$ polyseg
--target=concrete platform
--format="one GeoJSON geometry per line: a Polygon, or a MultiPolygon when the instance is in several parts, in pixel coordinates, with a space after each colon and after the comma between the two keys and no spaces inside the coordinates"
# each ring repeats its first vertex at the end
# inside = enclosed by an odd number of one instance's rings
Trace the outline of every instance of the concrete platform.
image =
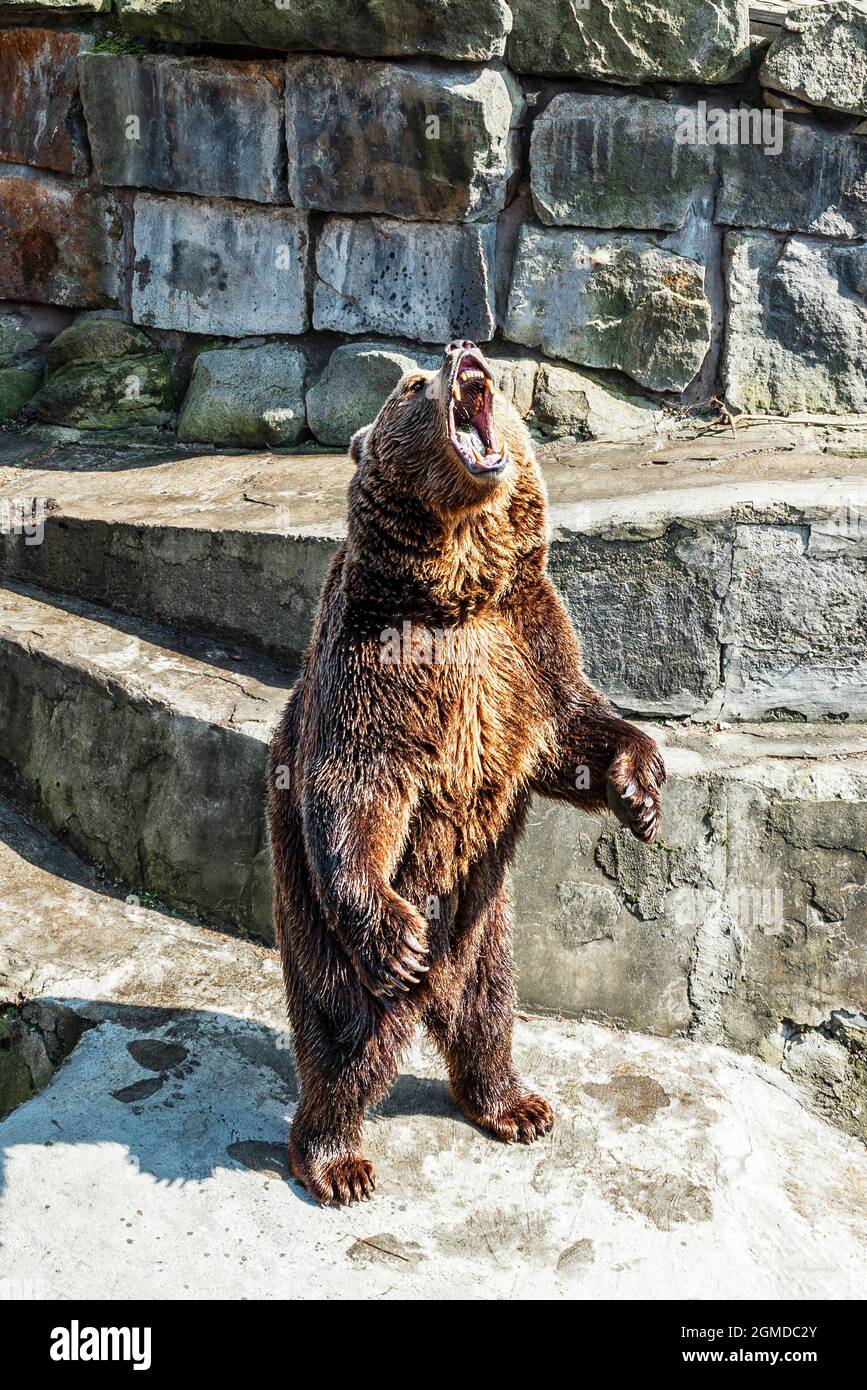
{"type": "MultiPolygon", "coordinates": [[[[548,445],[539,450],[551,500],[552,570],[582,635],[588,672],[623,709],[646,717],[689,716],[698,719],[867,718],[867,447],[861,434],[847,440],[797,426],[756,426],[648,445],[548,445]]],[[[0,574],[150,619],[261,647],[281,659],[295,660],[304,646],[326,569],[345,528],[345,491],[352,467],[342,454],[215,455],[130,447],[84,445],[51,447],[17,438],[4,445],[0,500],[37,496],[49,501],[44,543],[28,547],[21,536],[0,536],[0,574]]]]}
{"type": "Polygon", "coordinates": [[[0,1297],[98,1298],[489,1299],[861,1299],[867,1244],[867,1157],[864,1147],[806,1111],[791,1080],[762,1063],[706,1044],[617,1033],[597,1025],[528,1019],[519,1025],[516,1050],[523,1071],[556,1105],[557,1123],[552,1136],[529,1149],[501,1147],[465,1122],[451,1102],[437,1065],[418,1044],[407,1056],[394,1091],[368,1126],[368,1153],[379,1169],[375,1200],[349,1211],[320,1211],[285,1174],[283,1145],[296,1094],[276,960],[265,948],[196,927],[119,899],[76,860],[0,805],[0,996],[51,996],[95,1022],[43,1091],[0,1122],[0,1297]]]}

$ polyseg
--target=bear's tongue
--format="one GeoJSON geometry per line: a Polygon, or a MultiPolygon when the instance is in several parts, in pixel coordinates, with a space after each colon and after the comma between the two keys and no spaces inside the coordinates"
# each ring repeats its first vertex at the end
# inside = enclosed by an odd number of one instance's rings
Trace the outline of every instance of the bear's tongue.
{"type": "Polygon", "coordinates": [[[455,376],[450,412],[454,430],[452,439],[464,461],[474,471],[491,471],[502,466],[503,461],[497,446],[494,429],[491,389],[491,383],[485,372],[474,358],[464,358],[455,376]]]}

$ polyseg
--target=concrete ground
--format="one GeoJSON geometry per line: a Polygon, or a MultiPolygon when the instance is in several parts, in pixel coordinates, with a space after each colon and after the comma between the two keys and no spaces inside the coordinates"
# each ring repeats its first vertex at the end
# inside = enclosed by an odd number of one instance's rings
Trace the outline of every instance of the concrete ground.
{"type": "Polygon", "coordinates": [[[286,1175],[283,1148],[296,1093],[276,959],[269,950],[126,901],[7,806],[0,806],[0,997],[52,998],[95,1021],[43,1090],[0,1121],[0,1297],[393,1299],[660,1298],[856,1299],[863,1296],[867,1238],[867,1152],[804,1108],[789,1078],[763,1064],[710,1045],[613,1032],[595,1025],[526,1018],[517,1027],[516,1049],[522,1072],[556,1104],[557,1122],[553,1135],[532,1148],[505,1148],[478,1132],[455,1111],[435,1059],[417,1044],[403,1061],[399,1082],[368,1126],[368,1154],[378,1166],[379,1186],[373,1202],[345,1211],[318,1209],[286,1175]]]}

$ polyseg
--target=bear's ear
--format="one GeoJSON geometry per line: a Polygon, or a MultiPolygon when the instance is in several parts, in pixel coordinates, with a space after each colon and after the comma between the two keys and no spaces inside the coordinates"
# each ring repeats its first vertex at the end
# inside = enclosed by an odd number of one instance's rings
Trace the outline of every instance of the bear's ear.
{"type": "Polygon", "coordinates": [[[357,467],[362,461],[369,436],[372,430],[372,425],[368,425],[356,431],[349,441],[349,457],[357,467]]]}

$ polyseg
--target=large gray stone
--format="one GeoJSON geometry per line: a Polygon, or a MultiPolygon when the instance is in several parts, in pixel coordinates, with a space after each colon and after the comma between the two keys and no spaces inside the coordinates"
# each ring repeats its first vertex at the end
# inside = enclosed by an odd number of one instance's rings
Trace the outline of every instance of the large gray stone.
{"type": "Polygon", "coordinates": [[[43,378],[44,364],[38,357],[24,358],[0,367],[0,423],[9,421],[17,417],[25,405],[30,402],[39,389],[43,378]]]}
{"type": "Polygon", "coordinates": [[[510,67],[523,73],[577,76],[637,85],[649,81],[706,82],[725,81],[742,73],[750,62],[748,0],[665,0],[661,3],[634,0],[511,0],[514,22],[506,53],[510,67]]]}
{"type": "Polygon", "coordinates": [[[798,231],[833,237],[860,237],[867,234],[867,140],[785,115],[781,120],[782,139],[780,151],[773,154],[760,144],[732,144],[720,149],[721,186],[716,209],[716,220],[730,225],[798,231]]]}
{"type": "Polygon", "coordinates": [[[174,41],[263,46],[292,51],[317,51],[347,53],[367,57],[437,56],[455,60],[484,61],[503,54],[506,36],[511,26],[511,10],[503,0],[390,0],[306,0],[302,3],[277,3],[273,0],[244,0],[243,10],[229,0],[117,0],[122,25],[128,32],[174,41]]]}
{"type": "MultiPolygon", "coordinates": [[[[736,433],[622,444],[544,445],[540,452],[549,498],[552,533],[551,570],[581,635],[586,670],[592,682],[620,707],[646,717],[690,717],[697,720],[824,721],[832,739],[844,724],[867,719],[867,469],[864,459],[797,445],[800,428],[744,425],[736,433]]],[[[208,453],[197,458],[124,449],[90,455],[85,447],[58,450],[26,441],[26,467],[0,469],[0,500],[33,494],[54,498],[43,546],[25,546],[17,536],[0,537],[0,566],[7,575],[153,619],[221,633],[224,639],[269,648],[290,665],[306,647],[325,571],[346,529],[346,490],[354,468],[344,456],[307,454],[245,458],[208,453]],[[105,493],[105,468],[112,464],[112,489],[105,493]]],[[[604,405],[599,409],[600,433],[608,419],[604,405]]],[[[540,365],[539,382],[548,382],[547,364],[540,365]]],[[[5,454],[23,441],[6,440],[5,454]]]]}
{"type": "Polygon", "coordinates": [[[36,417],[45,422],[73,428],[100,429],[132,429],[162,425],[170,421],[174,398],[169,354],[156,349],[144,333],[110,312],[82,315],[49,344],[46,354],[48,373],[43,387],[32,406],[36,417]]]}
{"type": "Polygon", "coordinates": [[[778,412],[859,413],[867,411],[867,246],[835,244],[794,237],[787,239],[760,232],[730,232],[726,239],[726,286],[728,309],[722,368],[725,397],[735,409],[750,412],[778,412]]]}
{"type": "Polygon", "coordinates": [[[659,100],[630,96],[565,94],[557,95],[533,125],[531,145],[531,185],[535,210],[544,223],[606,228],[673,229],[682,226],[691,207],[710,190],[713,175],[714,149],[706,144],[682,142],[677,136],[690,116],[690,108],[659,100]]]}
{"type": "Polygon", "coordinates": [[[55,372],[70,364],[99,363],[109,360],[145,355],[154,350],[152,343],[144,332],[123,320],[117,311],[97,311],[79,315],[73,323],[54,338],[46,349],[46,360],[49,371],[55,372]]]}
{"type": "Polygon", "coordinates": [[[38,420],[71,428],[102,430],[127,430],[166,425],[172,417],[173,395],[170,358],[166,353],[152,352],[103,362],[67,366],[48,376],[32,407],[38,420]]]}
{"type": "Polygon", "coordinates": [[[125,185],[270,203],[287,201],[281,134],[283,85],[282,67],[277,61],[232,62],[211,57],[206,59],[99,53],[84,56],[79,65],[81,92],[96,172],[102,184],[125,185]]]}
{"type": "Polygon", "coordinates": [[[5,314],[0,317],[0,365],[7,365],[16,358],[31,352],[38,346],[38,339],[29,329],[21,317],[15,314],[5,314]]]}
{"type": "Polygon", "coordinates": [[[0,298],[79,307],[100,306],[116,302],[120,292],[124,234],[119,209],[112,195],[87,186],[74,186],[35,176],[0,175],[0,298]]]}
{"type": "Polygon", "coordinates": [[[495,332],[494,269],[496,230],[495,224],[457,225],[429,224],[380,218],[354,219],[332,217],[326,222],[317,243],[314,327],[355,334],[369,332],[408,337],[441,345],[458,334],[485,343],[495,332]]]}
{"type": "Polygon", "coordinates": [[[280,343],[201,352],[198,356],[178,423],[178,437],[181,441],[254,447],[273,447],[291,445],[303,437],[306,432],[304,388],[306,371],[305,357],[296,349],[280,343]]]}
{"type": "Polygon", "coordinates": [[[285,693],[259,667],[203,660],[208,644],[187,644],[158,629],[126,622],[116,627],[109,612],[65,600],[56,602],[4,589],[0,591],[0,708],[4,709],[2,760],[22,791],[64,835],[70,844],[102,865],[108,877],[161,898],[264,934],[270,930],[269,905],[257,909],[256,884],[266,864],[262,791],[267,737],[285,693]],[[23,641],[25,626],[40,633],[41,659],[33,661],[23,641]]]}
{"type": "Polygon", "coordinates": [[[662,430],[665,416],[657,403],[619,390],[611,384],[575,369],[544,362],[539,365],[533,401],[533,423],[540,434],[547,438],[569,437],[615,441],[638,439],[662,430]]]}
{"type": "Polygon", "coordinates": [[[405,345],[382,342],[348,343],[336,349],[323,372],[307,394],[307,417],[312,432],[321,443],[345,447],[356,430],[371,422],[377,415],[383,403],[404,374],[417,369],[436,370],[441,363],[440,355],[412,351],[405,345]]]}
{"type": "Polygon", "coordinates": [[[649,389],[681,391],[699,372],[710,344],[711,309],[704,290],[704,267],[663,247],[654,237],[635,234],[609,235],[523,226],[514,262],[505,327],[506,337],[582,365],[620,370],[649,389]]]}
{"type": "Polygon", "coordinates": [[[73,175],[86,175],[90,169],[85,132],[78,101],[77,56],[93,44],[90,36],[38,28],[11,28],[0,31],[0,89],[4,94],[0,109],[0,158],[9,162],[38,166],[73,175]]]}
{"type": "Polygon", "coordinates": [[[642,1028],[664,1033],[686,1030],[699,1037],[761,1054],[779,1065],[786,1022],[808,1027],[826,1023],[836,1010],[859,1010],[867,987],[867,850],[865,728],[852,728],[844,734],[811,726],[751,726],[728,731],[656,729],[668,770],[661,842],[650,852],[613,823],[540,801],[533,806],[526,847],[517,861],[515,951],[522,997],[528,1007],[601,1018],[622,1024],[640,1017],[642,1028]]]}
{"type": "Polygon", "coordinates": [[[299,211],[267,208],[258,205],[138,194],[135,203],[135,267],[132,292],[133,318],[137,323],[192,332],[241,337],[267,332],[300,334],[308,327],[307,291],[309,252],[308,213],[299,211]]]}
{"type": "Polygon", "coordinates": [[[516,127],[523,114],[523,99],[516,80],[503,68],[359,62],[341,58],[302,56],[287,61],[286,122],[290,193],[295,206],[339,212],[379,212],[408,219],[454,221],[489,218],[503,208],[518,156],[516,127]]]}
{"type": "Polygon", "coordinates": [[[867,114],[867,12],[862,6],[842,0],[834,0],[830,3],[795,6],[788,11],[783,28],[772,44],[759,73],[759,79],[766,87],[801,98],[813,105],[847,113],[867,114]]]}

